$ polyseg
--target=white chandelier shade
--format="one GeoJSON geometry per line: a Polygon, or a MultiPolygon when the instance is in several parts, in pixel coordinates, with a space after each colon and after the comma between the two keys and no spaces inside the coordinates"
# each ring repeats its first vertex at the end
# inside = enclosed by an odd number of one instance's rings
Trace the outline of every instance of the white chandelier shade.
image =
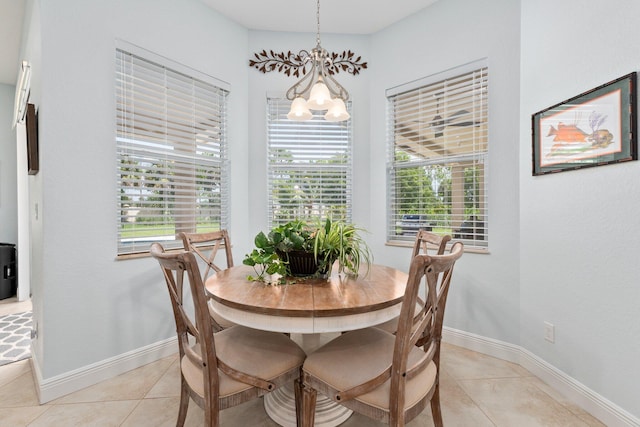
{"type": "Polygon", "coordinates": [[[324,83],[322,75],[319,75],[317,82],[313,86],[310,92],[309,98],[307,102],[307,108],[314,110],[327,110],[331,105],[331,96],[328,87],[324,83]]]}
{"type": "Polygon", "coordinates": [[[313,116],[313,115],[307,105],[307,101],[303,97],[299,96],[292,101],[291,108],[287,116],[288,119],[301,121],[310,120],[313,116]]]}
{"type": "Polygon", "coordinates": [[[348,120],[350,116],[346,109],[346,106],[344,102],[341,98],[336,98],[332,100],[332,105],[328,110],[324,117],[326,121],[334,122],[338,122],[348,120]]]}

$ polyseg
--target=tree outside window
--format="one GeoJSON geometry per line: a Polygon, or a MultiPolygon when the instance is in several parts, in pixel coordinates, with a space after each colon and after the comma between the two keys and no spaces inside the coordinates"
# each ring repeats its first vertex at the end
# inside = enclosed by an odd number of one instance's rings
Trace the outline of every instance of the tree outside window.
{"type": "Polygon", "coordinates": [[[488,195],[485,178],[488,153],[487,87],[488,73],[486,66],[475,66],[471,67],[428,78],[387,92],[389,107],[389,143],[391,156],[389,163],[388,185],[389,207],[387,240],[412,240],[419,228],[442,234],[449,234],[465,241],[467,247],[488,248],[488,195]]]}

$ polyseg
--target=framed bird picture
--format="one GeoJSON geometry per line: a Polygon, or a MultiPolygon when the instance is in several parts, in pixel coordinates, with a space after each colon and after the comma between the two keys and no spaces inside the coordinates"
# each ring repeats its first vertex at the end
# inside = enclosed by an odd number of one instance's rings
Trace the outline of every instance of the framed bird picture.
{"type": "Polygon", "coordinates": [[[548,108],[532,115],[533,157],[533,175],[540,175],[632,160],[637,160],[636,73],[634,72],[548,108]]]}

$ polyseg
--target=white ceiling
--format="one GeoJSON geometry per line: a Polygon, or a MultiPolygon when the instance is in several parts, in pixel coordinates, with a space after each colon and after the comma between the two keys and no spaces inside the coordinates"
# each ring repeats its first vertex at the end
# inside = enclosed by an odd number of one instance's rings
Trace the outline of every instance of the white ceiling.
{"type": "MultiPolygon", "coordinates": [[[[438,0],[320,0],[320,33],[370,34],[378,31],[432,4],[438,0]]],[[[200,0],[232,20],[249,29],[292,32],[316,32],[316,1],[310,0],[200,0]]]]}
{"type": "MultiPolygon", "coordinates": [[[[370,34],[380,30],[432,4],[438,0],[321,0],[320,19],[321,33],[370,34]]],[[[289,32],[316,32],[316,2],[312,0],[199,0],[248,29],[289,32]]],[[[26,0],[0,0],[0,83],[15,84],[19,67],[19,51],[24,11],[26,0]]]]}

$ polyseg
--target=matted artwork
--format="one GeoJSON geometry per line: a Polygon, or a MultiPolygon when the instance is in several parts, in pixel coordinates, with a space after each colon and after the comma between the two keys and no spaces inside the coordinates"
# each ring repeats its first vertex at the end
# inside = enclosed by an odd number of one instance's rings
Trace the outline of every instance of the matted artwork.
{"type": "Polygon", "coordinates": [[[533,175],[538,175],[633,160],[637,160],[636,109],[636,73],[634,72],[536,113],[532,115],[533,151],[533,175]]]}

